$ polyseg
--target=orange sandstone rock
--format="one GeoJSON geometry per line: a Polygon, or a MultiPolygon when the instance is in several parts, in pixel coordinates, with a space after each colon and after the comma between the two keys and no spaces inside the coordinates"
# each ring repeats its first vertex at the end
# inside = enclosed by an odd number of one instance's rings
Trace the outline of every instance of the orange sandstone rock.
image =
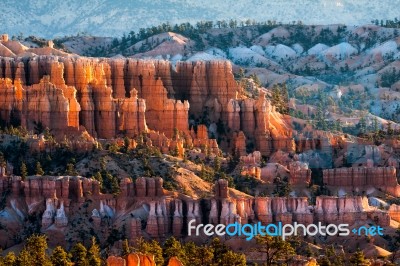
{"type": "Polygon", "coordinates": [[[125,266],[127,265],[125,259],[121,258],[122,257],[111,256],[109,257],[108,257],[106,262],[107,264],[107,266],[125,266]]]}
{"type": "Polygon", "coordinates": [[[168,266],[184,266],[182,262],[176,257],[172,257],[169,259],[168,266]]]}

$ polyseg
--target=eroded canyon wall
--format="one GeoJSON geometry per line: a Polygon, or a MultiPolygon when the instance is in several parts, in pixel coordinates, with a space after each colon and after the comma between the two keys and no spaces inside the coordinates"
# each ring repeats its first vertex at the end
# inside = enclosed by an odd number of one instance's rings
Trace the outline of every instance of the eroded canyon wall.
{"type": "Polygon", "coordinates": [[[250,143],[265,156],[276,150],[294,151],[295,147],[289,119],[279,114],[261,91],[259,99],[237,99],[238,85],[234,78],[230,61],[220,61],[178,62],[175,67],[169,61],[141,60],[129,58],[88,58],[75,55],[32,55],[23,58],[11,57],[0,57],[0,118],[7,123],[21,124],[32,130],[38,123],[57,132],[70,132],[82,126],[93,136],[100,138],[112,138],[122,135],[131,136],[150,129],[165,134],[169,139],[174,135],[175,129],[189,136],[191,127],[203,124],[207,126],[209,136],[218,140],[223,149],[237,149],[235,141],[237,134],[243,133],[246,137],[242,146],[250,143]]]}
{"type": "MultiPolygon", "coordinates": [[[[32,176],[23,181],[19,176],[10,177],[3,175],[0,179],[0,193],[10,190],[3,212],[8,215],[0,217],[1,224],[13,228],[4,233],[9,234],[18,234],[24,224],[24,220],[30,215],[38,215],[41,220],[41,232],[67,232],[77,219],[83,223],[82,219],[91,219],[90,227],[96,232],[100,232],[103,225],[125,227],[128,238],[134,238],[140,236],[159,239],[172,235],[176,237],[184,237],[188,235],[187,226],[190,220],[194,220],[193,225],[202,223],[227,224],[236,222],[244,224],[260,222],[264,224],[282,222],[283,224],[296,222],[304,224],[308,224],[320,222],[324,224],[331,223],[347,223],[351,225],[355,223],[367,223],[372,221],[382,226],[389,226],[391,217],[398,219],[399,208],[391,207],[389,211],[382,210],[369,206],[367,198],[359,196],[345,197],[339,197],[317,196],[315,205],[310,205],[307,197],[268,197],[232,196],[226,180],[220,180],[215,183],[214,190],[214,196],[203,199],[196,199],[175,193],[171,193],[163,189],[163,180],[159,178],[139,178],[134,181],[128,178],[121,180],[121,192],[117,196],[100,193],[99,181],[80,177],[74,177],[32,176]]],[[[0,244],[4,247],[12,243],[4,242],[0,237],[0,244]]]]}

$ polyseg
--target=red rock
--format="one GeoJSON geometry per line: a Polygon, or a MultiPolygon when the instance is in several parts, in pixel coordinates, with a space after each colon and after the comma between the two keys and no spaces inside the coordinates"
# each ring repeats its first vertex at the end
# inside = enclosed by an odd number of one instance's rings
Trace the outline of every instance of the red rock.
{"type": "Polygon", "coordinates": [[[51,129],[56,132],[63,132],[68,126],[68,120],[69,104],[68,100],[64,95],[62,90],[57,88],[54,84],[50,83],[50,76],[45,76],[39,83],[34,85],[27,89],[27,94],[26,96],[29,100],[26,111],[28,114],[26,123],[29,130],[33,130],[36,123],[41,122],[43,126],[51,129]]]}
{"type": "Polygon", "coordinates": [[[16,66],[15,75],[15,80],[19,80],[21,83],[22,84],[26,84],[25,71],[25,67],[23,62],[18,62],[16,66]]]}
{"type": "Polygon", "coordinates": [[[8,34],[2,34],[0,37],[0,42],[8,42],[9,41],[9,37],[8,34]]]}
{"type": "Polygon", "coordinates": [[[246,137],[242,131],[239,132],[234,134],[234,138],[233,136],[234,142],[234,150],[239,156],[243,156],[247,154],[246,151],[246,137]]]}
{"type": "Polygon", "coordinates": [[[179,200],[175,200],[174,205],[174,211],[172,228],[172,232],[174,236],[178,238],[181,237],[183,226],[183,220],[182,205],[182,201],[179,200]]]}
{"type": "Polygon", "coordinates": [[[197,222],[194,224],[200,224],[201,222],[201,218],[199,202],[194,200],[191,200],[186,202],[187,206],[188,206],[188,210],[187,214],[188,222],[194,219],[197,222]]]}
{"type": "Polygon", "coordinates": [[[391,219],[396,220],[394,221],[400,222],[400,206],[395,204],[392,204],[389,208],[388,213],[391,219]]]}
{"type": "Polygon", "coordinates": [[[255,211],[257,219],[263,223],[263,224],[267,224],[272,222],[272,215],[271,202],[271,198],[260,197],[255,199],[255,211]]]}
{"type": "Polygon", "coordinates": [[[141,260],[139,256],[141,256],[141,254],[139,254],[131,253],[126,256],[126,265],[129,266],[141,266],[141,260]]]}
{"type": "Polygon", "coordinates": [[[236,202],[229,199],[223,199],[221,203],[222,207],[221,210],[220,223],[227,225],[231,223],[235,223],[236,222],[241,223],[241,218],[238,214],[237,216],[237,209],[236,202]]]}
{"type": "Polygon", "coordinates": [[[147,178],[141,177],[136,180],[135,185],[136,196],[139,197],[143,197],[147,196],[146,179],[147,178]]]}
{"type": "Polygon", "coordinates": [[[168,262],[168,266],[184,266],[182,262],[176,257],[171,257],[168,262]]]}
{"type": "Polygon", "coordinates": [[[289,168],[290,174],[289,183],[293,185],[308,185],[311,181],[311,171],[308,167],[308,165],[297,161],[289,164],[289,168]]]}
{"type": "Polygon", "coordinates": [[[118,129],[121,132],[125,132],[126,135],[132,137],[137,135],[143,132],[147,132],[148,130],[145,117],[146,105],[145,100],[137,98],[137,92],[134,88],[130,93],[130,97],[125,99],[120,102],[117,109],[119,114],[118,129]]]}
{"type": "Polygon", "coordinates": [[[124,80],[124,72],[126,61],[125,59],[115,59],[109,61],[111,68],[112,84],[108,84],[108,85],[112,85],[113,91],[113,98],[121,98],[121,99],[125,98],[126,94],[124,80]]]}
{"type": "Polygon", "coordinates": [[[219,180],[215,182],[215,188],[214,186],[215,193],[215,197],[220,198],[229,198],[228,181],[224,179],[219,179],[219,180]]]}
{"type": "Polygon", "coordinates": [[[56,210],[55,223],[56,226],[59,227],[66,227],[68,224],[68,219],[65,213],[64,206],[64,204],[61,200],[60,207],[60,208],[56,210]]]}
{"type": "MultiPolygon", "coordinates": [[[[140,266],[156,266],[155,262],[154,261],[154,257],[155,256],[151,255],[138,254],[138,255],[140,259],[140,266]]],[[[128,262],[127,266],[130,266],[128,262]]]]}
{"type": "Polygon", "coordinates": [[[112,256],[108,257],[106,262],[107,264],[107,266],[126,266],[126,260],[120,257],[119,257],[112,256]]]}
{"type": "Polygon", "coordinates": [[[159,228],[156,211],[157,206],[155,205],[158,204],[154,201],[150,201],[152,202],[149,202],[150,208],[148,218],[147,217],[146,232],[152,237],[158,237],[159,235],[159,228]]]}
{"type": "Polygon", "coordinates": [[[323,171],[323,178],[324,182],[327,186],[342,187],[348,187],[354,190],[358,189],[379,188],[396,196],[400,196],[400,187],[397,181],[396,168],[392,167],[354,167],[350,168],[341,168],[327,169],[323,171]]]}
{"type": "Polygon", "coordinates": [[[219,219],[218,210],[217,201],[214,199],[212,199],[211,202],[211,206],[209,216],[209,223],[215,225],[219,223],[219,219]]]}
{"type": "Polygon", "coordinates": [[[340,198],[334,197],[321,196],[317,198],[316,208],[317,220],[327,223],[344,223],[353,224],[357,221],[358,222],[364,222],[368,219],[376,220],[377,224],[383,226],[387,226],[390,221],[390,217],[388,213],[377,210],[370,207],[366,198],[363,198],[359,196],[353,197],[340,198]]]}

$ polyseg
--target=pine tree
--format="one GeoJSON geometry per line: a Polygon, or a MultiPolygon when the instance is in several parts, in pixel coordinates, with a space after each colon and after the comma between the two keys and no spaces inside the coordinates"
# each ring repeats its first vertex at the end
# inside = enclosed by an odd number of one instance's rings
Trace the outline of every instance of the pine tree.
{"type": "Polygon", "coordinates": [[[75,167],[74,164],[70,163],[68,163],[66,167],[66,172],[64,173],[68,176],[76,176],[78,174],[76,170],[75,171],[75,167]]]}
{"type": "Polygon", "coordinates": [[[154,255],[154,260],[157,266],[158,265],[162,265],[164,264],[163,251],[163,250],[159,244],[160,243],[155,240],[152,240],[149,244],[149,253],[153,255],[154,255]]]}
{"type": "Polygon", "coordinates": [[[114,176],[112,176],[111,183],[111,193],[115,195],[117,195],[121,192],[118,180],[118,178],[114,176]]]}
{"type": "Polygon", "coordinates": [[[44,172],[40,163],[41,162],[37,162],[36,165],[36,175],[40,176],[44,175],[44,172]]]}
{"type": "Polygon", "coordinates": [[[16,262],[20,265],[45,266],[50,266],[52,265],[50,260],[46,253],[47,247],[47,243],[46,236],[42,235],[33,235],[28,238],[26,244],[24,248],[20,253],[16,262]]]}
{"type": "Polygon", "coordinates": [[[225,244],[221,243],[220,239],[216,237],[212,240],[212,241],[210,245],[210,249],[213,253],[213,263],[217,265],[220,265],[222,262],[222,256],[228,251],[228,247],[225,244]]]}
{"type": "Polygon", "coordinates": [[[20,173],[23,181],[24,180],[25,180],[28,174],[27,167],[24,161],[23,163],[22,161],[20,169],[20,173]]]}
{"type": "Polygon", "coordinates": [[[125,256],[131,253],[131,246],[130,248],[129,243],[127,239],[125,239],[122,244],[122,256],[125,256]]]}
{"type": "Polygon", "coordinates": [[[183,248],[182,247],[181,243],[174,238],[175,237],[169,237],[164,244],[163,256],[165,261],[167,261],[172,257],[176,257],[185,265],[187,265],[187,258],[183,248]]]}
{"type": "Polygon", "coordinates": [[[14,252],[10,252],[3,258],[2,259],[2,260],[0,264],[1,265],[15,265],[17,261],[17,257],[14,252]]]}
{"type": "Polygon", "coordinates": [[[16,260],[16,265],[20,266],[27,265],[32,265],[32,260],[29,253],[26,249],[23,249],[19,254],[16,260]]]}
{"type": "Polygon", "coordinates": [[[236,253],[230,250],[224,254],[223,255],[221,259],[221,266],[246,266],[246,257],[242,254],[236,253]]]}
{"type": "Polygon", "coordinates": [[[377,134],[379,131],[379,127],[377,118],[375,117],[373,120],[373,129],[375,134],[377,134]]]}
{"type": "MultiPolygon", "coordinates": [[[[212,265],[212,262],[214,258],[214,255],[212,249],[208,247],[204,246],[197,248],[197,253],[196,253],[200,263],[199,266],[206,265],[212,265]]],[[[188,252],[187,254],[189,254],[188,252]]]]}
{"type": "Polygon", "coordinates": [[[365,259],[365,256],[363,252],[359,250],[358,251],[354,253],[350,259],[350,263],[351,261],[352,265],[359,266],[367,266],[371,265],[369,261],[370,260],[365,259]]]}
{"type": "Polygon", "coordinates": [[[101,262],[100,249],[98,245],[94,236],[93,236],[91,240],[91,246],[89,249],[87,253],[87,260],[90,266],[101,266],[101,262]]]}
{"type": "Polygon", "coordinates": [[[154,260],[157,266],[158,265],[164,265],[163,249],[161,247],[158,242],[154,240],[150,242],[151,243],[145,241],[145,240],[141,237],[137,239],[136,244],[135,251],[141,253],[146,254],[150,254],[154,255],[154,260]]]}
{"type": "Polygon", "coordinates": [[[130,140],[126,135],[124,138],[124,152],[127,153],[129,151],[130,147],[130,140]]]}
{"type": "Polygon", "coordinates": [[[187,243],[183,246],[185,253],[189,255],[192,254],[196,254],[196,256],[193,255],[189,256],[188,257],[188,262],[187,260],[188,265],[198,266],[205,265],[203,262],[203,265],[200,257],[199,250],[200,248],[196,246],[194,242],[191,241],[187,243]]]}
{"type": "Polygon", "coordinates": [[[320,266],[330,266],[332,265],[329,259],[325,256],[324,256],[320,258],[319,258],[318,262],[320,266]]]}
{"type": "Polygon", "coordinates": [[[74,265],[77,266],[89,266],[89,264],[87,260],[87,249],[80,243],[78,243],[72,248],[71,252],[72,262],[74,262],[74,265]]]}
{"type": "Polygon", "coordinates": [[[187,264],[188,262],[188,265],[198,266],[207,265],[213,265],[212,263],[214,255],[211,248],[202,246],[200,247],[198,246],[194,243],[190,241],[184,245],[184,249],[188,259],[187,264]]]}
{"type": "Polygon", "coordinates": [[[267,266],[274,265],[282,260],[285,261],[289,260],[295,254],[295,250],[293,248],[288,242],[283,240],[279,237],[274,237],[267,235],[265,236],[256,236],[256,240],[257,246],[256,251],[261,252],[265,254],[266,258],[265,262],[267,266]]]}
{"type": "Polygon", "coordinates": [[[392,127],[392,123],[389,121],[387,125],[387,134],[391,136],[392,134],[393,136],[394,131],[392,127]]]}
{"type": "Polygon", "coordinates": [[[214,168],[215,172],[220,172],[221,168],[221,160],[219,156],[215,156],[214,161],[214,168]]]}
{"type": "Polygon", "coordinates": [[[99,181],[100,185],[100,188],[102,192],[104,189],[103,184],[103,180],[102,176],[100,172],[98,172],[92,177],[96,180],[99,181]]]}
{"type": "Polygon", "coordinates": [[[72,265],[72,264],[67,252],[60,246],[57,246],[53,251],[52,255],[51,255],[50,259],[53,265],[54,266],[68,266],[72,265]]]}
{"type": "Polygon", "coordinates": [[[361,134],[365,134],[367,130],[366,120],[365,117],[361,117],[358,124],[357,125],[358,129],[359,127],[359,131],[361,134]]]}

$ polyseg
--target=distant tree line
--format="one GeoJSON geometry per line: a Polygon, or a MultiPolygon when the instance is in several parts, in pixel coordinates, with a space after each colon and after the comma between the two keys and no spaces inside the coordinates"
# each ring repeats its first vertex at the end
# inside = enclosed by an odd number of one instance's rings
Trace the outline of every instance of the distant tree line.
{"type": "Polygon", "coordinates": [[[400,21],[397,17],[393,19],[395,20],[379,20],[377,19],[370,21],[374,24],[378,26],[389,28],[400,28],[400,21]]]}

